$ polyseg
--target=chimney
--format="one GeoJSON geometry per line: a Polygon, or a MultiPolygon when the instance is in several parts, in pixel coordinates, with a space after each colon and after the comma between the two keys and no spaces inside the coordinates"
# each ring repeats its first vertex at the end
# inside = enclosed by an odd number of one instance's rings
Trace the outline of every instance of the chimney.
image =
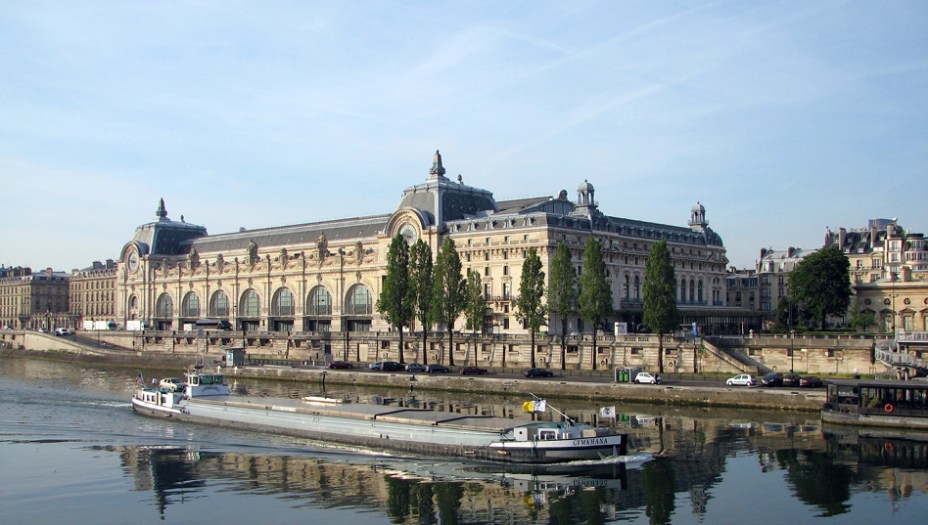
{"type": "Polygon", "coordinates": [[[838,234],[838,248],[844,250],[846,241],[847,233],[846,227],[840,227],[838,234]]]}

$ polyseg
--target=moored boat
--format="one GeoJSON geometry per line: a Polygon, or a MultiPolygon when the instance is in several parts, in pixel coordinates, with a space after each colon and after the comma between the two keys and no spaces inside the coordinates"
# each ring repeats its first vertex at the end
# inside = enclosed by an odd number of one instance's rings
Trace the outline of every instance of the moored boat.
{"type": "Polygon", "coordinates": [[[821,419],[827,423],[908,429],[928,429],[928,382],[922,381],[850,380],[826,380],[826,400],[821,413],[821,419]]]}
{"type": "MultiPolygon", "coordinates": [[[[357,446],[435,456],[453,456],[500,462],[545,464],[623,456],[627,451],[627,436],[612,429],[576,422],[565,416],[563,421],[530,421],[442,412],[421,409],[357,403],[321,403],[316,399],[273,399],[245,396],[193,396],[168,400],[152,397],[148,404],[132,399],[138,413],[150,416],[175,418],[180,420],[229,428],[263,431],[357,446]]],[[[196,383],[188,376],[188,384],[196,383]]]]}

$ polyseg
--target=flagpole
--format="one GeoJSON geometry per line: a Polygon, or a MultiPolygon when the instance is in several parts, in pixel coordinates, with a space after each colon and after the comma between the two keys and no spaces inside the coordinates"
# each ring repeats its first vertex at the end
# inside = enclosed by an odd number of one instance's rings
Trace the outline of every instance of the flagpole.
{"type": "MultiPolygon", "coordinates": [[[[571,417],[556,408],[552,405],[546,403],[550,408],[558,414],[565,418],[569,424],[574,424],[575,422],[571,417]]],[[[543,399],[530,392],[529,393],[535,400],[542,401],[543,399]]]]}

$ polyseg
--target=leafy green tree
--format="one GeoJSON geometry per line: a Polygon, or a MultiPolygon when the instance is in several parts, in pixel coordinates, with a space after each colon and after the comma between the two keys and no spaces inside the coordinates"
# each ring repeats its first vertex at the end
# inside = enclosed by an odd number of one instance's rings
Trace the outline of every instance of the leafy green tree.
{"type": "Polygon", "coordinates": [[[872,311],[861,311],[859,303],[858,296],[855,294],[849,321],[852,328],[858,331],[867,332],[876,325],[875,313],[872,311]]]}
{"type": "Polygon", "coordinates": [[[551,265],[547,290],[547,308],[549,313],[558,315],[561,327],[559,336],[561,351],[561,370],[566,367],[566,341],[568,320],[569,316],[577,310],[578,295],[576,270],[574,268],[570,251],[566,244],[558,243],[556,247],[554,257],[551,265]]]}
{"type": "Polygon", "coordinates": [[[477,366],[477,343],[476,336],[478,329],[482,334],[484,327],[484,323],[487,307],[487,301],[483,294],[482,285],[482,279],[479,272],[472,270],[468,272],[465,290],[465,306],[466,328],[471,330],[473,343],[474,366],[477,366]]]}
{"type": "Polygon", "coordinates": [[[422,330],[422,364],[428,364],[427,340],[428,332],[433,323],[433,295],[434,291],[433,266],[431,248],[420,238],[413,246],[410,253],[409,277],[412,290],[414,315],[422,330]]]}
{"type": "Polygon", "coordinates": [[[675,285],[676,281],[675,274],[667,244],[664,239],[653,245],[646,264],[644,288],[644,324],[654,332],[658,334],[659,345],[658,360],[658,373],[664,373],[663,358],[663,339],[665,334],[670,333],[679,325],[681,317],[676,304],[675,285]]]}
{"type": "Polygon", "coordinates": [[[397,234],[392,240],[388,250],[386,275],[384,281],[383,289],[377,303],[377,308],[391,325],[399,330],[399,362],[404,364],[404,348],[403,330],[409,323],[413,317],[413,295],[409,277],[409,248],[403,237],[397,234]]]}
{"type": "Polygon", "coordinates": [[[850,264],[846,256],[840,248],[832,247],[821,249],[805,257],[789,275],[789,287],[791,296],[821,329],[825,328],[827,315],[844,315],[850,303],[851,291],[849,271],[850,264]]]}
{"type": "Polygon", "coordinates": [[[540,328],[545,323],[546,308],[543,302],[543,297],[545,289],[545,274],[542,270],[542,263],[535,248],[529,248],[522,265],[519,295],[516,305],[516,315],[519,320],[526,325],[530,332],[531,344],[531,367],[536,367],[535,344],[535,337],[540,328]]]}
{"type": "Polygon", "coordinates": [[[592,327],[593,342],[592,357],[592,369],[597,370],[597,350],[596,343],[597,329],[613,314],[612,301],[612,292],[606,277],[606,268],[600,242],[591,236],[587,238],[584,254],[583,272],[580,277],[579,309],[581,317],[588,320],[592,327]]]}
{"type": "Polygon", "coordinates": [[[462,267],[459,255],[452,238],[446,237],[435,261],[433,278],[433,321],[440,325],[446,327],[448,335],[448,344],[449,366],[454,366],[453,337],[454,323],[463,311],[465,303],[465,281],[462,275],[462,267]]]}

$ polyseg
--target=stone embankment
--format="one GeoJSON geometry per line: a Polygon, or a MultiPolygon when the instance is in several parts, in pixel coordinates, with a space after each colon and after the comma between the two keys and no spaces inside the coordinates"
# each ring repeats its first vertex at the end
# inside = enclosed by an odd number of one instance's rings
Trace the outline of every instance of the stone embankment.
{"type": "MultiPolygon", "coordinates": [[[[818,390],[730,387],[714,385],[688,386],[671,384],[659,385],[640,385],[610,382],[603,379],[570,376],[541,379],[530,379],[490,375],[482,376],[463,376],[455,374],[421,374],[374,372],[363,370],[328,370],[320,367],[302,368],[282,366],[223,367],[222,372],[231,377],[250,378],[323,384],[330,386],[370,386],[412,390],[524,395],[534,394],[542,397],[588,399],[600,402],[635,402],[713,407],[762,408],[780,410],[818,411],[824,402],[824,393],[818,390]]],[[[196,362],[196,355],[139,353],[115,350],[105,351],[96,350],[93,354],[56,351],[14,350],[0,350],[0,358],[33,358],[89,365],[118,366],[175,372],[196,362]]]]}

